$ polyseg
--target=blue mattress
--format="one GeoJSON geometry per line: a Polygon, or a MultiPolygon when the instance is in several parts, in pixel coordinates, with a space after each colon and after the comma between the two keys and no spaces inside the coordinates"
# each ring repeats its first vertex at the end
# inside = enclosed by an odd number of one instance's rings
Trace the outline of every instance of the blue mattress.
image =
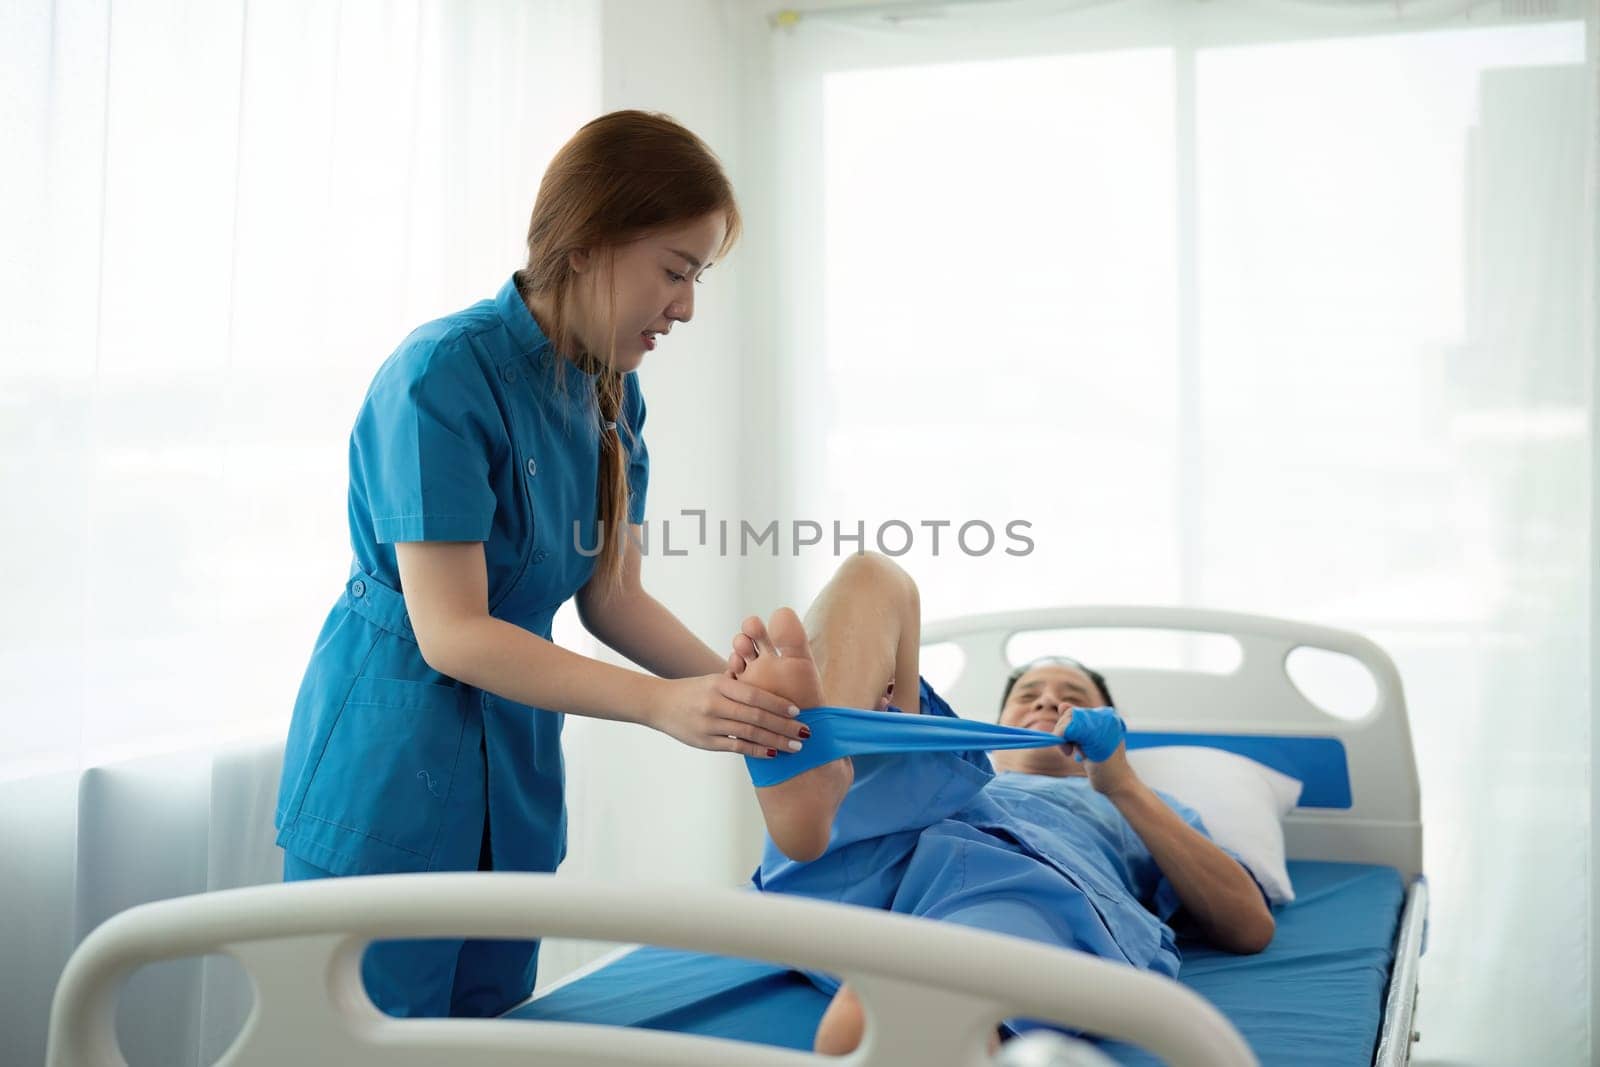
{"type": "MultiPolygon", "coordinates": [[[[1288,867],[1298,896],[1294,904],[1276,910],[1277,931],[1272,945],[1260,955],[1236,956],[1207,947],[1195,939],[1179,937],[1183,958],[1179,980],[1223,1010],[1251,1045],[1263,1065],[1341,1066],[1372,1063],[1404,892],[1401,875],[1388,867],[1293,860],[1288,867]]],[[[506,1017],[623,1025],[732,1038],[807,1050],[828,999],[795,971],[780,965],[648,947],[632,952],[596,972],[513,1009],[506,1017]]],[[[1163,1061],[1131,1046],[1108,1042],[1102,1046],[1118,1063],[1148,1065],[1163,1061]]]]}

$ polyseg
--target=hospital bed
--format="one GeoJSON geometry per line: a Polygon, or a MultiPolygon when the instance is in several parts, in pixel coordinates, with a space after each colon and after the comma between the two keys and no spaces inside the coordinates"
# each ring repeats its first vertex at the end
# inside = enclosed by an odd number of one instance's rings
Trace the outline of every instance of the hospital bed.
{"type": "Polygon", "coordinates": [[[1275,943],[1257,956],[1231,956],[1186,942],[1178,981],[1055,947],[911,917],[749,891],[688,888],[646,892],[524,874],[426,874],[334,879],[231,890],[140,905],[111,918],[87,937],[66,965],[51,1010],[49,1066],[123,1064],[114,1033],[116,993],[128,974],[149,962],[222,952],[241,963],[252,979],[256,1005],[221,1064],[376,1064],[796,1065],[828,1062],[805,1052],[827,1000],[794,967],[837,973],[857,988],[869,1016],[868,1032],[850,1064],[974,1064],[987,1062],[986,1039],[999,1018],[1028,1017],[1101,1037],[1099,1053],[1123,1064],[1163,1062],[1179,1067],[1267,1063],[1372,1063],[1388,1067],[1408,1062],[1427,908],[1417,778],[1401,683],[1390,657],[1357,634],[1258,616],[1175,608],[1085,607],[978,616],[927,625],[924,646],[954,645],[963,657],[959,677],[942,691],[957,710],[988,714],[1011,667],[1007,645],[1020,632],[1110,628],[1222,635],[1239,643],[1240,661],[1234,670],[1108,668],[1103,672],[1130,726],[1129,748],[1194,743],[1237,751],[1306,782],[1299,806],[1285,819],[1285,840],[1298,899],[1279,910],[1275,943]],[[382,937],[570,937],[625,943],[625,947],[513,1008],[502,1020],[394,1019],[380,1014],[363,993],[358,965],[366,943],[382,937]],[[1356,719],[1331,715],[1302,695],[1285,668],[1298,647],[1344,653],[1369,671],[1377,693],[1372,707],[1356,719]]]}

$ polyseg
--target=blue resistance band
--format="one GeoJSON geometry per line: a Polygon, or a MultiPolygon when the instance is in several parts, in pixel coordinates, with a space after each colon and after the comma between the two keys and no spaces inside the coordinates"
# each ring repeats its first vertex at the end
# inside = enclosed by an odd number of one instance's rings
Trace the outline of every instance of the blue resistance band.
{"type": "Polygon", "coordinates": [[[1063,735],[964,719],[930,715],[872,711],[823,705],[802,710],[798,719],[813,731],[801,751],[764,759],[746,756],[747,769],[755,787],[772,786],[828,762],[847,756],[914,751],[947,751],[1040,748],[1074,742],[1089,760],[1099,762],[1111,757],[1126,735],[1123,721],[1112,708],[1077,709],[1063,735]]]}

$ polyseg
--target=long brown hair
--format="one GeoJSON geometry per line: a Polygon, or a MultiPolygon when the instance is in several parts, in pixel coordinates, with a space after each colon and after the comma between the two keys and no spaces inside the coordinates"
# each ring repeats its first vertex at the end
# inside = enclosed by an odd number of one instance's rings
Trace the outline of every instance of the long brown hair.
{"type": "Polygon", "coordinates": [[[559,150],[543,176],[528,229],[528,266],[517,274],[518,288],[526,302],[534,293],[552,296],[552,321],[544,325],[558,354],[590,369],[599,368],[594,387],[602,425],[597,493],[602,544],[594,575],[614,589],[621,581],[628,489],[626,474],[630,446],[621,440],[623,379],[615,367],[616,294],[614,284],[607,284],[606,352],[586,352],[571,325],[569,299],[577,277],[569,261],[570,252],[587,249],[598,278],[610,281],[616,247],[717,211],[726,218],[726,235],[715,257],[721,259],[738,239],[742,226],[732,187],[717,157],[700,138],[665,114],[622,109],[589,121],[559,150]]]}

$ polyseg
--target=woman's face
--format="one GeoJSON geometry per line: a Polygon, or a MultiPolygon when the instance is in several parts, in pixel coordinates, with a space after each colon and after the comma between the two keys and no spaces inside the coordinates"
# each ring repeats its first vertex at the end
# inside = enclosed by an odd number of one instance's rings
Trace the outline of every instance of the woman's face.
{"type": "MultiPolygon", "coordinates": [[[[689,321],[694,314],[696,286],[726,234],[726,219],[718,212],[614,248],[611,278],[616,304],[615,369],[623,373],[637,369],[644,357],[675,323],[689,321]]],[[[573,265],[581,273],[577,293],[582,335],[590,352],[603,355],[608,312],[604,292],[604,263],[578,253],[573,265]]]]}

